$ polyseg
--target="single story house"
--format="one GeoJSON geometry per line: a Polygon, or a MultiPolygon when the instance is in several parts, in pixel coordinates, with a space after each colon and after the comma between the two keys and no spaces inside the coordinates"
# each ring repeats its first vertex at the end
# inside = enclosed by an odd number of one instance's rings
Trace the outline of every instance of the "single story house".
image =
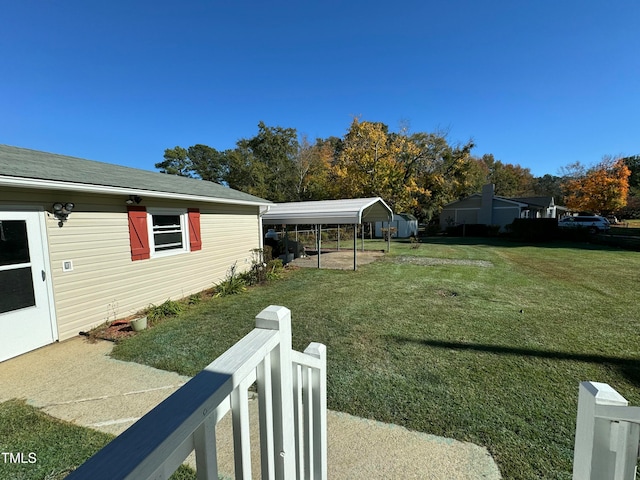
{"type": "MultiPolygon", "coordinates": [[[[418,235],[418,221],[416,217],[407,213],[394,214],[389,226],[396,229],[395,233],[392,236],[396,238],[407,238],[418,235]]],[[[389,225],[387,222],[379,222],[381,221],[375,223],[375,237],[382,237],[382,228],[388,229],[389,225]]]]}
{"type": "Polygon", "coordinates": [[[105,322],[128,316],[150,305],[184,297],[208,288],[223,279],[231,265],[237,262],[240,271],[251,266],[251,250],[262,247],[262,229],[260,216],[269,206],[269,201],[210,182],[9,146],[0,145],[0,331],[0,361],[57,341],[67,339],[105,322]]]}
{"type": "Polygon", "coordinates": [[[494,184],[488,184],[483,187],[482,193],[478,193],[457,201],[452,202],[444,206],[440,216],[440,226],[443,230],[450,226],[465,224],[499,225],[501,229],[510,224],[517,218],[558,218],[562,213],[566,212],[566,208],[555,204],[553,197],[515,197],[511,198],[501,197],[494,194],[495,188],[494,184]]]}

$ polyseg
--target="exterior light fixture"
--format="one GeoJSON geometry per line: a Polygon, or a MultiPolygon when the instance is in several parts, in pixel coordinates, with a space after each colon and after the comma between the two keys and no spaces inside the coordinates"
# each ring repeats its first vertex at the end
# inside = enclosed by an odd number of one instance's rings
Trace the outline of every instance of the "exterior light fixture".
{"type": "Polygon", "coordinates": [[[62,227],[68,216],[73,210],[75,206],[75,204],[71,202],[64,203],[60,202],[55,202],[52,206],[54,216],[59,220],[58,226],[62,227]]]}
{"type": "Polygon", "coordinates": [[[140,196],[136,195],[130,195],[128,199],[124,202],[128,205],[138,204],[141,203],[142,199],[140,196]]]}

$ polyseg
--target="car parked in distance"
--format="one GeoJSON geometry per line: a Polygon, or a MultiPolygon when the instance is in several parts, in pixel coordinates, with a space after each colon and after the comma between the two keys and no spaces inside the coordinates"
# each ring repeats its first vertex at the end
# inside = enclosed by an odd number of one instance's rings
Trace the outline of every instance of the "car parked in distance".
{"type": "Polygon", "coordinates": [[[594,215],[592,216],[570,216],[564,217],[558,221],[559,228],[585,228],[591,233],[595,234],[604,231],[608,231],[610,228],[610,223],[606,218],[594,215]]]}

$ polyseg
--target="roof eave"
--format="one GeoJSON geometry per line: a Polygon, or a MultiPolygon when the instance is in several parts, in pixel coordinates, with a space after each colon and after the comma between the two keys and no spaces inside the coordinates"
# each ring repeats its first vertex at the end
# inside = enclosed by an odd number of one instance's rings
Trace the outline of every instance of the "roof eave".
{"type": "Polygon", "coordinates": [[[229,199],[225,198],[157,191],[145,189],[138,189],[123,187],[116,187],[110,186],[58,181],[7,176],[0,176],[0,186],[56,190],[73,191],[87,193],[114,195],[143,195],[154,198],[166,198],[202,202],[232,204],[237,205],[260,206],[271,205],[273,202],[266,201],[262,202],[246,200],[229,199]]]}
{"type": "Polygon", "coordinates": [[[529,204],[514,200],[505,197],[495,196],[494,195],[494,199],[495,199],[509,203],[514,204],[520,207],[525,207],[529,206],[529,204]]]}
{"type": "Polygon", "coordinates": [[[358,213],[358,224],[362,224],[362,217],[365,210],[373,205],[377,203],[381,203],[383,207],[387,210],[388,214],[388,221],[391,221],[393,217],[393,211],[380,196],[375,198],[371,198],[370,202],[364,206],[361,207],[358,213]]]}

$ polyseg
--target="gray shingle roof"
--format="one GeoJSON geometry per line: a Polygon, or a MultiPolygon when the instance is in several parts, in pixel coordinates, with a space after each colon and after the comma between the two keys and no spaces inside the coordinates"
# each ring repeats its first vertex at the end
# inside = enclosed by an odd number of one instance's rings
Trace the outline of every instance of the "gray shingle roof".
{"type": "Polygon", "coordinates": [[[553,197],[549,196],[539,196],[537,197],[516,197],[510,198],[513,200],[535,206],[543,207],[547,208],[554,205],[554,201],[553,197]]]}
{"type": "Polygon", "coordinates": [[[212,182],[149,171],[61,155],[4,145],[0,145],[0,177],[13,177],[24,178],[26,183],[31,179],[87,186],[109,187],[134,190],[142,194],[146,192],[207,197],[220,201],[261,204],[270,204],[271,202],[212,182]]]}

